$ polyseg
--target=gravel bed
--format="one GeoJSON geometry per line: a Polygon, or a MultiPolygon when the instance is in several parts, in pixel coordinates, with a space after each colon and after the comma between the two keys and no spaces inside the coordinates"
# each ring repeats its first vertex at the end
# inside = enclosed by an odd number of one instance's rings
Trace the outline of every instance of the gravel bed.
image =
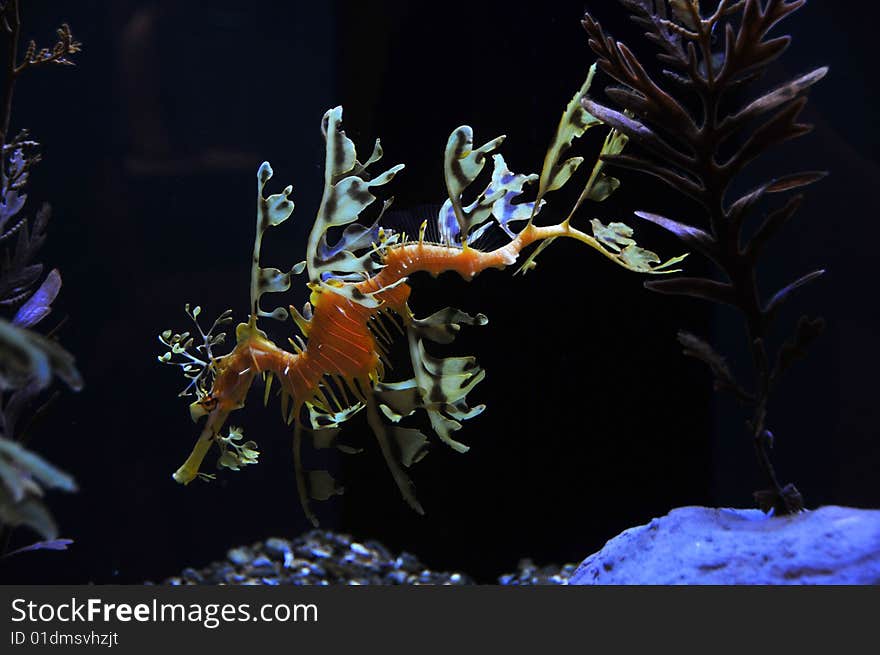
{"type": "MultiPolygon", "coordinates": [[[[201,569],[187,568],[178,575],[165,580],[162,584],[175,585],[221,584],[234,585],[474,585],[475,581],[463,572],[439,572],[428,569],[413,555],[405,552],[395,555],[377,541],[357,542],[347,535],[321,530],[313,530],[293,540],[273,538],[247,546],[230,549],[225,560],[213,563],[201,569]]],[[[500,576],[498,583],[502,585],[563,584],[574,572],[576,565],[538,567],[531,560],[524,559],[519,564],[517,572],[500,576]]]]}

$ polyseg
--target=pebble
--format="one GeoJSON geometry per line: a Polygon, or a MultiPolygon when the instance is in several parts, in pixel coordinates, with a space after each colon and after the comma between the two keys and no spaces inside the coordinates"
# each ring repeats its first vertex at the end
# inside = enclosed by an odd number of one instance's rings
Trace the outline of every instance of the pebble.
{"type": "Polygon", "coordinates": [[[278,538],[268,538],[264,544],[264,549],[267,555],[272,558],[278,560],[285,560],[289,557],[292,557],[290,544],[287,540],[278,538]]]}
{"type": "MultiPolygon", "coordinates": [[[[186,567],[180,575],[166,579],[163,584],[172,585],[220,584],[234,585],[474,585],[475,581],[463,572],[440,572],[428,568],[413,554],[404,552],[394,555],[378,541],[355,541],[348,535],[321,530],[313,530],[291,540],[275,537],[254,544],[229,549],[226,560],[213,563],[201,569],[186,567]]],[[[500,576],[499,585],[566,584],[576,567],[573,563],[562,566],[537,566],[529,558],[519,561],[517,571],[500,576]]]]}
{"type": "Polygon", "coordinates": [[[388,580],[387,584],[400,585],[406,584],[408,576],[406,572],[398,570],[389,572],[386,576],[387,581],[388,580]]]}
{"type": "Polygon", "coordinates": [[[406,571],[414,573],[418,572],[423,567],[416,557],[404,551],[400,556],[396,558],[395,563],[396,568],[399,568],[406,571]]]}
{"type": "Polygon", "coordinates": [[[244,548],[234,548],[228,551],[227,556],[230,562],[237,565],[244,565],[248,563],[251,558],[249,553],[244,548]]]}
{"type": "Polygon", "coordinates": [[[364,546],[356,542],[352,542],[350,545],[350,549],[357,555],[366,556],[370,554],[370,550],[364,546]]]}
{"type": "Polygon", "coordinates": [[[186,568],[181,572],[181,577],[188,582],[197,584],[203,582],[203,577],[199,572],[192,568],[186,568]]]}

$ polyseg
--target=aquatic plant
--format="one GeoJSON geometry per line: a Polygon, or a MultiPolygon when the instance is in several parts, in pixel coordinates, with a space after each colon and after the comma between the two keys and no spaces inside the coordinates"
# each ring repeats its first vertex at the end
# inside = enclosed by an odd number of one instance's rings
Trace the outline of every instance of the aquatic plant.
{"type": "MultiPolygon", "coordinates": [[[[283,420],[293,427],[293,456],[299,494],[305,515],[318,524],[308,499],[324,500],[343,490],[326,470],[305,470],[300,450],[304,432],[310,432],[315,447],[357,452],[337,439],[341,425],[363,411],[401,494],[415,511],[423,512],[405,469],[425,456],[429,439],[418,429],[401,423],[418,410],[424,411],[437,438],[459,453],[469,449],[454,437],[464,422],[482,413],[484,405],[471,406],[468,396],[485,375],[473,357],[435,357],[425,343],[450,344],[463,325],[485,325],[488,318],[447,307],[425,318],[414,317],[408,305],[408,276],[423,271],[435,276],[450,270],[469,280],[488,268],[503,268],[516,263],[522,250],[533,244],[540,244],[520,268],[534,269],[536,255],[557,237],[569,237],[590,246],[619,266],[639,273],[667,273],[683,256],[662,263],[657,255],[636,245],[628,225],[591,220],[592,235],[571,225],[573,216],[586,200],[602,201],[617,189],[619,181],[605,174],[603,162],[598,160],[567,217],[557,224],[539,226],[536,220],[550,195],[568,183],[584,158],[563,158],[575,139],[600,123],[579,104],[595,75],[595,65],[583,86],[567,106],[539,174],[524,175],[511,172],[498,149],[505,137],[498,137],[476,148],[471,127],[458,127],[449,137],[444,157],[445,200],[433,225],[424,222],[413,236],[382,226],[382,216],[392,202],[387,199],[375,217],[367,219],[365,210],[377,200],[373,193],[391,182],[404,166],[373,170],[384,154],[378,139],[366,161],[359,161],[354,144],[342,131],[342,107],[331,109],[323,117],[322,130],[326,143],[323,196],[306,247],[306,259],[285,271],[260,266],[260,248],[265,231],[288,220],[294,208],[290,186],[266,198],[264,191],[273,173],[270,164],[262,163],[257,174],[257,229],[253,252],[249,318],[235,328],[236,346],[224,356],[213,352],[226,338],[219,328],[231,321],[231,309],[204,331],[199,322],[200,307],[185,306],[196,331],[176,333],[168,329],[159,336],[167,350],[158,360],[180,368],[189,382],[181,395],[195,395],[190,409],[193,420],[208,417],[191,455],[172,477],[182,484],[213,477],[198,471],[212,444],[220,447],[218,466],[236,470],[259,460],[256,442],[244,441],[240,427],[220,433],[230,413],[242,407],[256,378],[265,379],[264,402],[268,401],[276,379],[283,420]],[[303,310],[263,309],[261,301],[266,294],[288,291],[295,276],[305,274],[311,295],[303,310]],[[406,339],[413,376],[392,383],[384,378],[395,330],[406,339]],[[286,321],[290,316],[301,333],[290,341],[293,353],[278,347],[257,324],[263,318],[286,321]],[[480,250],[480,238],[491,229],[504,235],[505,244],[493,250],[480,250]],[[485,188],[474,185],[492,155],[492,167],[485,188]],[[525,202],[522,197],[526,185],[537,185],[534,199],[525,202]]],[[[601,154],[621,153],[628,139],[617,130],[608,132],[601,154]]]]}
{"type": "Polygon", "coordinates": [[[752,410],[747,425],[768,488],[755,492],[755,500],[763,510],[789,514],[803,508],[802,496],[793,484],[780,484],[769,458],[774,439],[767,422],[769,397],[791,365],[803,356],[825,327],[822,318],[801,317],[791,338],[772,357],[767,340],[780,307],[792,297],[795,291],[824,274],[822,269],[803,275],[764,300],[760,293],[755,269],[769,241],[784,228],[804,200],[801,194],[791,196],[783,206],[767,213],[752,232],[743,228],[763,198],[799,189],[820,180],[826,173],[809,171],[791,174],[767,181],[734,201],[726,200],[733,182],[752,161],[773,146],[806,134],[812,127],[798,122],[809,89],[826,75],[827,68],[821,67],[743,103],[737,99],[790,44],[790,36],[769,37],[775,25],[804,5],[806,0],[721,0],[711,12],[704,11],[699,0],[620,0],[635,22],[645,30],[645,36],[659,51],[663,81],[659,81],[626,45],[611,38],[590,14],[582,20],[601,70],[621,85],[606,89],[605,94],[623,110],[618,111],[585,97],[583,107],[641,146],[637,153],[604,155],[604,162],[652,174],[700,206],[707,218],[704,226],[692,225],[644,211],[635,214],[670,231],[691,248],[705,255],[725,278],[679,277],[646,283],[646,287],[662,294],[687,295],[735,307],[744,317],[754,370],[754,382],[749,390],[739,383],[721,355],[703,340],[685,331],[678,336],[686,355],[705,361],[713,373],[716,389],[727,391],[752,410]]]}
{"type": "Polygon", "coordinates": [[[58,528],[43,500],[45,489],[77,490],[73,478],[26,447],[33,423],[46,409],[54,396],[41,402],[35,411],[29,412],[56,376],[74,390],[81,388],[82,380],[72,357],[52,336],[57,327],[44,334],[33,329],[50,314],[52,304],[61,289],[61,277],[57,268],[44,275],[44,265],[34,260],[45,240],[50,208],[44,203],[30,220],[24,211],[27,198],[25,190],[31,170],[39,161],[39,145],[23,130],[9,139],[13,93],[18,77],[27,70],[48,64],[71,65],[70,57],[81,49],[66,24],[57,30],[58,40],[52,48],[38,49],[33,41],[28,43],[23,58],[19,61],[18,48],[21,26],[18,0],[0,3],[0,22],[8,40],[2,103],[0,107],[0,215],[0,307],[6,316],[0,317],[0,529],[0,555],[6,550],[12,527],[26,524],[44,539],[14,552],[38,549],[63,549],[71,541],[57,538],[58,528]]]}

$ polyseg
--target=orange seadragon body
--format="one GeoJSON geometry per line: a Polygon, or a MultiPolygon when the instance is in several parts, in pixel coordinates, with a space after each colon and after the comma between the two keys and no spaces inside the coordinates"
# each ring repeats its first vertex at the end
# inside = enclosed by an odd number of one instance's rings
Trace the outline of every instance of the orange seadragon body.
{"type": "MultiPolygon", "coordinates": [[[[199,476],[201,463],[213,443],[221,447],[220,465],[234,469],[257,461],[256,443],[240,444],[241,430],[231,428],[226,437],[220,433],[230,413],[244,406],[250,388],[258,378],[265,379],[265,402],[276,380],[283,418],[293,429],[293,455],[301,501],[306,515],[317,525],[308,498],[323,499],[342,491],[327,471],[304,471],[300,453],[303,431],[311,432],[316,447],[334,446],[338,426],[362,410],[404,498],[417,511],[422,512],[405,469],[426,454],[427,436],[399,423],[417,410],[425,411],[438,438],[461,453],[468,447],[451,437],[464,421],[478,415],[485,406],[470,407],[465,397],[485,376],[473,357],[435,358],[429,354],[423,342],[450,343],[462,325],[484,325],[487,318],[447,308],[421,320],[410,312],[408,276],[424,271],[435,276],[450,270],[469,280],[488,268],[502,268],[516,263],[523,248],[542,242],[521,268],[533,268],[535,256],[556,237],[570,237],[587,244],[626,269],[650,273],[670,272],[678,257],[660,265],[655,254],[637,247],[627,225],[592,222],[593,236],[571,226],[570,218],[585,199],[602,200],[617,187],[617,181],[603,175],[601,161],[596,164],[584,190],[568,217],[557,225],[539,226],[534,223],[548,193],[564,186],[582,159],[559,160],[561,155],[586,129],[598,124],[578,103],[589,86],[589,79],[566,109],[540,175],[514,175],[496,153],[491,183],[467,206],[462,194],[484,168],[488,154],[501,145],[502,137],[474,149],[470,127],[455,129],[447,144],[445,168],[448,199],[437,217],[438,241],[426,241],[424,223],[417,240],[380,228],[378,219],[370,226],[357,222],[365,208],[375,200],[369,188],[389,183],[402,164],[372,177],[366,170],[383,155],[378,142],[366,164],[358,162],[354,146],[341,129],[341,107],[328,111],[322,124],[327,146],[324,195],[307,247],[307,259],[286,273],[258,265],[263,231],[286,220],[292,212],[291,187],[265,199],[263,189],[273,173],[266,162],[258,172],[257,235],[254,248],[249,321],[236,326],[236,346],[226,355],[214,356],[211,349],[223,339],[211,334],[217,325],[230,320],[226,312],[206,334],[198,324],[199,307],[190,313],[204,342],[195,349],[208,356],[206,362],[187,352],[193,341],[188,334],[163,333],[161,341],[172,350],[159,359],[182,367],[198,397],[191,407],[193,419],[208,415],[192,454],[173,476],[184,485],[199,476]],[[290,306],[290,312],[303,337],[291,342],[295,353],[277,346],[256,324],[260,316],[286,320],[287,310],[262,311],[259,298],[265,293],[287,291],[292,276],[307,270],[311,299],[301,314],[290,306]],[[413,378],[394,382],[385,381],[385,360],[395,329],[405,335],[412,364],[413,378]],[[510,241],[492,251],[480,251],[472,242],[493,224],[509,235],[510,241]],[[533,202],[515,203],[525,184],[538,181],[537,196],[533,202]],[[527,222],[516,234],[509,228],[516,221],[527,222]],[[331,229],[337,237],[330,244],[331,229]]],[[[621,149],[626,139],[613,131],[606,139],[603,154],[621,149]]]]}

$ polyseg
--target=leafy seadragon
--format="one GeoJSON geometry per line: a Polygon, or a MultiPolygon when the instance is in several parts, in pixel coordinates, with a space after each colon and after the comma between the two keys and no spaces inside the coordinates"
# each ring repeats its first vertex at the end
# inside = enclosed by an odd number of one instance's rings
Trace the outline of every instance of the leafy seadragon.
{"type": "MultiPolygon", "coordinates": [[[[220,435],[230,413],[243,407],[252,384],[259,376],[265,380],[264,402],[268,402],[274,380],[278,384],[283,419],[293,428],[293,455],[299,494],[305,515],[318,525],[308,499],[324,500],[343,491],[326,470],[304,471],[300,452],[304,432],[311,434],[315,447],[353,450],[336,442],[340,425],[362,410],[404,499],[416,512],[423,513],[405,469],[424,457],[429,439],[417,429],[400,425],[402,419],[424,409],[439,440],[461,453],[469,448],[453,437],[465,421],[483,412],[484,405],[471,406],[466,397],[485,376],[473,357],[436,358],[428,352],[425,342],[450,343],[463,325],[485,325],[488,318],[447,307],[423,319],[410,312],[408,276],[424,271],[434,275],[453,270],[468,281],[486,269],[512,266],[526,247],[540,243],[520,270],[534,268],[536,255],[557,237],[569,237],[587,244],[623,268],[644,273],[667,273],[680,257],[661,263],[656,255],[635,245],[629,226],[592,220],[592,235],[571,226],[571,217],[585,200],[604,201],[620,183],[603,173],[600,159],[566,219],[556,225],[538,226],[535,220],[545,204],[545,196],[566,184],[584,159],[561,159],[574,140],[601,123],[583,109],[579,101],[587,93],[596,67],[568,105],[538,175],[512,174],[498,150],[504,136],[474,148],[472,128],[463,125],[452,132],[445,150],[444,174],[448,198],[438,213],[436,241],[426,239],[426,222],[413,238],[380,226],[389,199],[374,220],[362,223],[363,212],[376,200],[372,190],[388,184],[403,167],[402,163],[374,175],[370,170],[384,155],[378,139],[367,161],[358,161],[355,146],[342,130],[342,107],[329,110],[321,122],[326,148],[323,197],[306,247],[306,259],[287,272],[260,266],[261,241],[266,230],[287,220],[293,211],[292,186],[266,198],[263,191],[273,174],[269,163],[262,163],[257,174],[257,227],[253,253],[250,318],[235,328],[236,345],[228,354],[217,356],[213,351],[226,337],[216,329],[231,320],[231,309],[223,314],[206,333],[198,323],[199,308],[186,307],[202,341],[193,348],[196,336],[165,331],[159,338],[169,350],[158,359],[181,367],[190,383],[181,395],[196,394],[190,409],[193,420],[208,416],[191,455],[172,477],[182,484],[210,476],[198,471],[213,443],[222,451],[218,465],[234,469],[257,462],[256,443],[244,441],[239,427],[220,435]],[[288,291],[292,277],[306,273],[311,296],[301,313],[292,307],[267,312],[259,305],[263,294],[288,291]],[[407,340],[413,377],[395,382],[385,380],[385,363],[395,330],[407,340]],[[257,326],[261,317],[286,321],[290,315],[301,333],[291,340],[292,352],[278,346],[257,326]],[[474,242],[494,225],[510,239],[497,249],[482,252],[474,242]],[[491,153],[493,168],[488,186],[468,201],[464,195],[483,170],[491,153]],[[534,201],[521,202],[524,186],[538,182],[534,201]]],[[[606,137],[601,154],[619,154],[627,138],[613,129],[606,137]]]]}

